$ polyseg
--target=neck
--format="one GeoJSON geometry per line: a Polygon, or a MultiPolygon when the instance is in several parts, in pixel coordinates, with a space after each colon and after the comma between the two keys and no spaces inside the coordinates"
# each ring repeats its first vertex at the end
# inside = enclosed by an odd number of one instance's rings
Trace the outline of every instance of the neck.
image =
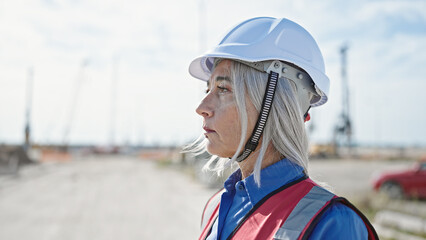
{"type": "MultiPolygon", "coordinates": [[[[260,148],[261,144],[259,144],[258,148],[253,152],[246,159],[241,162],[238,163],[240,169],[242,174],[242,179],[244,179],[253,173],[257,158],[258,158],[260,152],[260,148]]],[[[272,145],[273,144],[269,144],[265,153],[263,157],[263,160],[261,165],[261,169],[262,169],[271,165],[281,160],[282,159],[282,155],[277,151],[275,149],[272,145]]]]}

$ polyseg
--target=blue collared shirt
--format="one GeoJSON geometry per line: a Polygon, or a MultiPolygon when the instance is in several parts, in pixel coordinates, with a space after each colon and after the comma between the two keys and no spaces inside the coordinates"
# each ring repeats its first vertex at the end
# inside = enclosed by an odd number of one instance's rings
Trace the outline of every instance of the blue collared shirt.
{"type": "MultiPolygon", "coordinates": [[[[235,172],[225,181],[224,186],[226,191],[222,194],[218,220],[214,224],[211,233],[207,239],[209,240],[222,239],[226,239],[232,232],[238,224],[254,205],[267,195],[282,186],[304,176],[303,168],[298,165],[293,163],[286,159],[284,159],[276,163],[261,170],[261,184],[260,189],[255,182],[253,174],[241,181],[241,173],[239,169],[235,172]]],[[[337,203],[332,206],[324,213],[311,235],[309,239],[368,239],[368,232],[362,220],[354,211],[340,203],[337,203]]]]}

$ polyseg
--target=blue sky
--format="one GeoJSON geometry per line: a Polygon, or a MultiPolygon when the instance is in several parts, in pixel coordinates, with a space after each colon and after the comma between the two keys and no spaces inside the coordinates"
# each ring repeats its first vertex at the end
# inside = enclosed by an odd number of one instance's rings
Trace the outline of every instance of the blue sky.
{"type": "Polygon", "coordinates": [[[339,47],[348,42],[348,75],[355,141],[367,144],[426,144],[426,112],[422,102],[426,83],[426,1],[370,1],[304,0],[294,1],[272,0],[261,1],[247,0],[203,0],[204,14],[200,17],[200,0],[118,1],[114,0],[96,1],[48,1],[2,0],[0,4],[0,135],[0,142],[22,142],[25,117],[25,95],[28,68],[34,70],[34,87],[31,117],[33,140],[42,143],[59,143],[63,141],[67,124],[72,118],[69,139],[70,143],[85,143],[106,144],[111,141],[111,121],[114,123],[114,142],[180,144],[197,137],[201,132],[201,118],[196,115],[194,110],[202,97],[204,87],[201,82],[191,78],[187,71],[188,64],[192,59],[217,43],[228,28],[245,19],[257,16],[287,17],[305,27],[316,39],[324,55],[327,73],[331,80],[330,101],[322,107],[313,110],[311,114],[316,129],[311,136],[313,142],[329,142],[341,108],[340,62],[339,47]],[[111,120],[111,89],[114,70],[117,78],[116,88],[115,119],[111,120]],[[80,82],[74,115],[70,117],[73,97],[80,82]]]}

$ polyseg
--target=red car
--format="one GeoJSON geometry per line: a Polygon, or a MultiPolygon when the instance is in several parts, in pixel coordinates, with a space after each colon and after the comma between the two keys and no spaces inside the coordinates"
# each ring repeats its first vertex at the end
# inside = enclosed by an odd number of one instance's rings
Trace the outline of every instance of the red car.
{"type": "Polygon", "coordinates": [[[373,186],[375,190],[383,192],[392,198],[411,197],[426,198],[426,161],[422,161],[416,163],[411,169],[395,172],[386,172],[381,174],[373,180],[373,186]]]}

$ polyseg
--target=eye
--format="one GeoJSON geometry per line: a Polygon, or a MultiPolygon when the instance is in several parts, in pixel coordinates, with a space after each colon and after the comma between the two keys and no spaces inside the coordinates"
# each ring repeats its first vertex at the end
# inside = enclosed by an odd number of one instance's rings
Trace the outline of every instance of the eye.
{"type": "Polygon", "coordinates": [[[219,93],[225,93],[230,91],[225,87],[221,86],[217,86],[219,93]]]}

